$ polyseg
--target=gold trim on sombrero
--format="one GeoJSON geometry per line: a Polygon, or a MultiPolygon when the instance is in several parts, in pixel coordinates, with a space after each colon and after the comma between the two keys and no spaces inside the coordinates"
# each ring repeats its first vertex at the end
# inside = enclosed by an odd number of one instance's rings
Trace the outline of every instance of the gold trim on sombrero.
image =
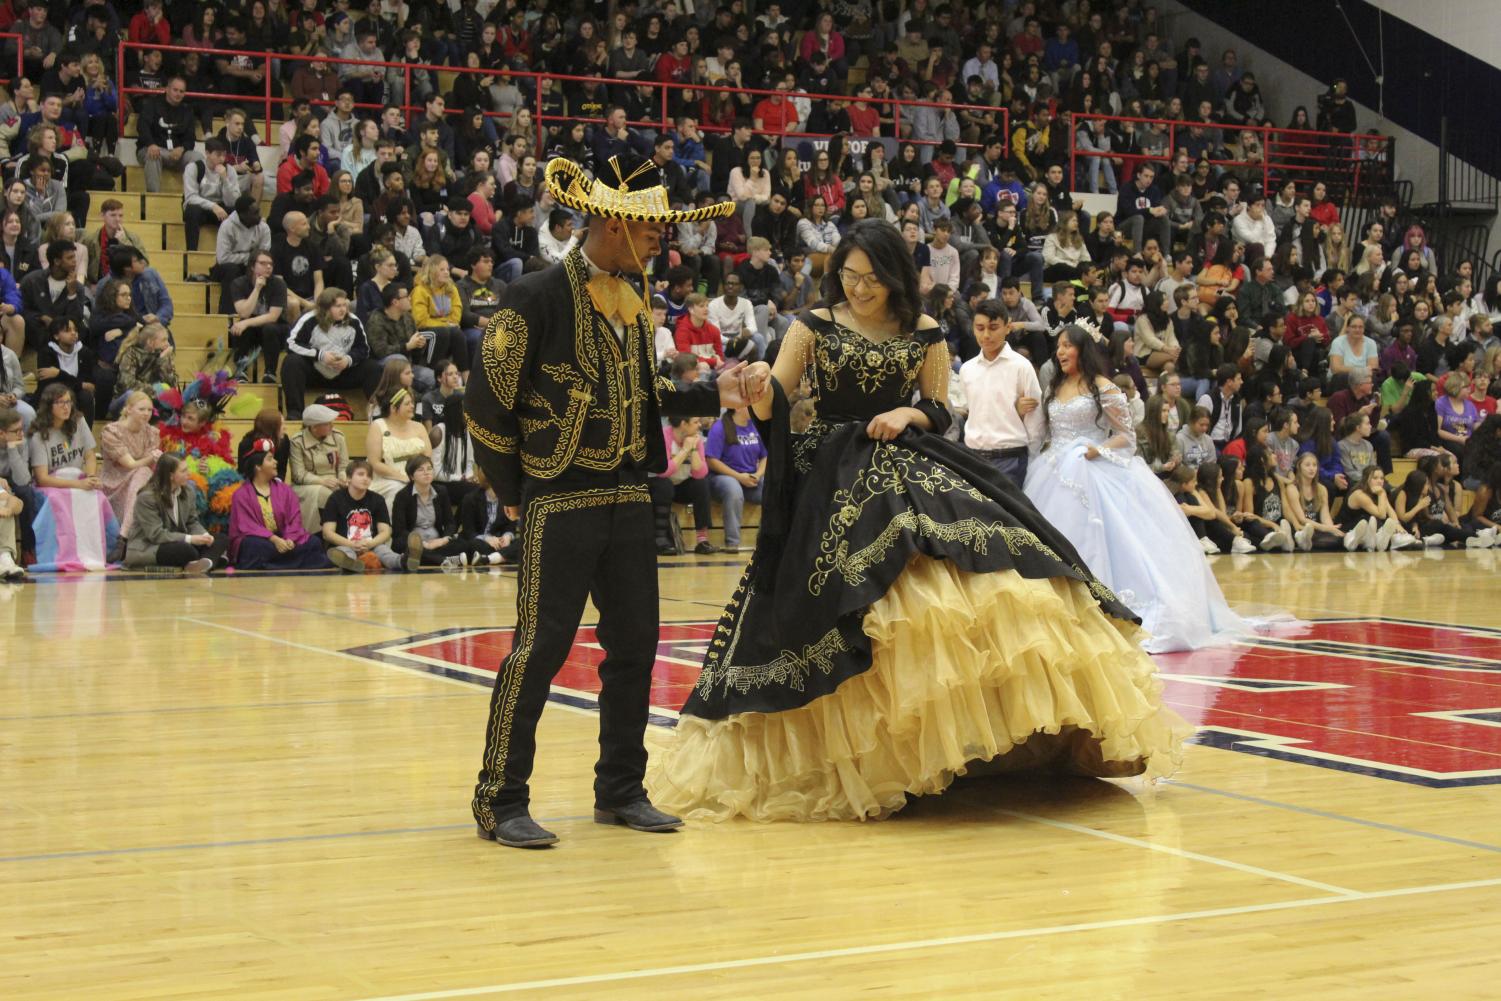
{"type": "MultiPolygon", "coordinates": [[[[639,174],[655,166],[648,160],[630,176],[622,178],[617,189],[601,179],[590,179],[578,164],[562,157],[555,157],[545,166],[546,187],[558,203],[586,214],[642,222],[692,222],[727,217],[735,211],[735,202],[727,201],[701,208],[674,210],[670,207],[666,188],[659,184],[644,190],[629,190],[629,184],[639,174]]],[[[619,177],[618,159],[612,156],[610,165],[619,177]]]]}

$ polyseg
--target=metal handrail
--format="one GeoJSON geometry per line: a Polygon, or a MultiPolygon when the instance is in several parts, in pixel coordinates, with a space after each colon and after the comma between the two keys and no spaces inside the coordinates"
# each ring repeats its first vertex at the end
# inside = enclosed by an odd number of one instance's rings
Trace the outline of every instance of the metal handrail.
{"type": "MultiPolygon", "coordinates": [[[[206,56],[230,56],[264,60],[266,65],[263,94],[246,102],[264,104],[265,136],[271,136],[273,107],[291,103],[292,99],[273,93],[271,66],[272,61],[310,62],[402,70],[404,84],[402,110],[408,120],[424,107],[411,103],[411,79],[414,72],[467,74],[530,81],[535,90],[536,102],[534,148],[540,145],[548,121],[601,122],[600,118],[542,115],[542,79],[566,83],[603,84],[610,87],[650,86],[660,91],[661,120],[629,123],[667,129],[675,125],[668,111],[670,91],[687,91],[703,94],[724,93],[852,103],[857,99],[851,95],[805,93],[645,80],[632,80],[486,68],[445,66],[273,52],[268,50],[244,50],[123,41],[117,50],[117,78],[120,82],[119,133],[124,134],[127,115],[126,99],[129,94],[153,95],[162,93],[159,89],[124,86],[126,51],[196,52],[206,56]]],[[[900,134],[902,108],[939,108],[950,111],[976,110],[999,116],[998,132],[1008,133],[1009,120],[1006,109],[993,106],[885,98],[868,101],[871,106],[892,111],[893,128],[900,134]]],[[[781,139],[828,138],[831,134],[790,132],[780,129],[765,134],[781,139]]],[[[187,97],[223,101],[232,95],[191,91],[187,97]]],[[[898,141],[937,146],[936,141],[911,139],[899,136],[898,141]]],[[[487,118],[507,119],[511,116],[496,112],[484,112],[487,118]]],[[[378,109],[384,106],[356,104],[357,108],[378,109]]],[[[315,101],[314,105],[327,106],[333,102],[315,101]]],[[[710,127],[703,131],[715,132],[721,129],[710,127]]]]}

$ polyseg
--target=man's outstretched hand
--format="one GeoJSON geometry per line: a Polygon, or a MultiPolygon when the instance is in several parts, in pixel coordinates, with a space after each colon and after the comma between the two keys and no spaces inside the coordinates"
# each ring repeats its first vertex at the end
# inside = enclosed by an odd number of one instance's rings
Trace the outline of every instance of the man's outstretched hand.
{"type": "Polygon", "coordinates": [[[750,406],[757,402],[770,390],[771,367],[765,362],[746,363],[737,362],[723,369],[717,378],[721,406],[728,408],[738,408],[750,406]]]}

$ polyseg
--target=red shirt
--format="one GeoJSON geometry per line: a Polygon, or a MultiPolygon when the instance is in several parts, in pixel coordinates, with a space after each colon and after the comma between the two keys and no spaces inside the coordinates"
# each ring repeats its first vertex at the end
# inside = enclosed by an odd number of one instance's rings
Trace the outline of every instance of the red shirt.
{"type": "Polygon", "coordinates": [[[134,16],[130,21],[128,33],[129,41],[137,43],[152,43],[160,45],[171,45],[171,27],[164,15],[153,24],[146,12],[142,11],[134,16]]]}
{"type": "Polygon", "coordinates": [[[796,109],[790,101],[783,99],[780,105],[773,104],[771,98],[765,98],[755,106],[753,117],[759,121],[760,130],[771,135],[785,132],[789,126],[797,122],[796,109]]]}
{"type": "Polygon", "coordinates": [[[1306,317],[1288,314],[1283,342],[1290,350],[1297,349],[1309,336],[1311,332],[1317,332],[1321,337],[1320,343],[1327,349],[1330,340],[1327,324],[1323,317],[1319,316],[1306,317]]]}
{"type": "Polygon", "coordinates": [[[852,105],[847,111],[851,125],[851,135],[859,137],[873,137],[877,135],[880,119],[879,111],[871,107],[862,108],[852,105]]]}
{"type": "Polygon", "coordinates": [[[655,68],[655,79],[662,82],[677,82],[684,83],[689,82],[692,69],[692,59],[686,56],[680,59],[673,52],[667,52],[659,56],[655,68]]]}
{"type": "Polygon", "coordinates": [[[709,362],[715,367],[723,366],[724,360],[721,331],[715,325],[706,321],[702,327],[693,325],[690,314],[684,314],[679,318],[674,337],[675,345],[678,351],[688,353],[709,362]]]}
{"type": "MultiPolygon", "coordinates": [[[[293,179],[304,169],[294,157],[288,157],[279,167],[277,173],[277,194],[289,193],[292,189],[293,179]]],[[[330,185],[330,178],[323,166],[316,163],[311,168],[315,175],[314,186],[314,197],[320,197],[328,192],[330,185]]]]}

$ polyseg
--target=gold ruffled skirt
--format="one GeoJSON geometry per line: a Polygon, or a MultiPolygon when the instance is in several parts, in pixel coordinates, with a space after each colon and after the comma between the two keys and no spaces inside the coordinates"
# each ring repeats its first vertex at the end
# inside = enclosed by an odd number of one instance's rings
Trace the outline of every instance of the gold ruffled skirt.
{"type": "Polygon", "coordinates": [[[669,746],[654,758],[647,783],[656,806],[694,819],[721,820],[740,815],[759,821],[876,819],[902,808],[908,795],[935,795],[968,771],[1050,766],[1081,775],[1166,777],[1181,763],[1182,743],[1193,731],[1179,716],[1163,707],[1152,661],[1140,650],[1136,626],[1106,616],[1081,582],[1064,579],[1028,579],[1012,571],[969,575],[945,561],[917,556],[867,613],[862,627],[873,643],[870,669],[806,706],[777,713],[741,713],[721,720],[682,716],[669,746]]]}

